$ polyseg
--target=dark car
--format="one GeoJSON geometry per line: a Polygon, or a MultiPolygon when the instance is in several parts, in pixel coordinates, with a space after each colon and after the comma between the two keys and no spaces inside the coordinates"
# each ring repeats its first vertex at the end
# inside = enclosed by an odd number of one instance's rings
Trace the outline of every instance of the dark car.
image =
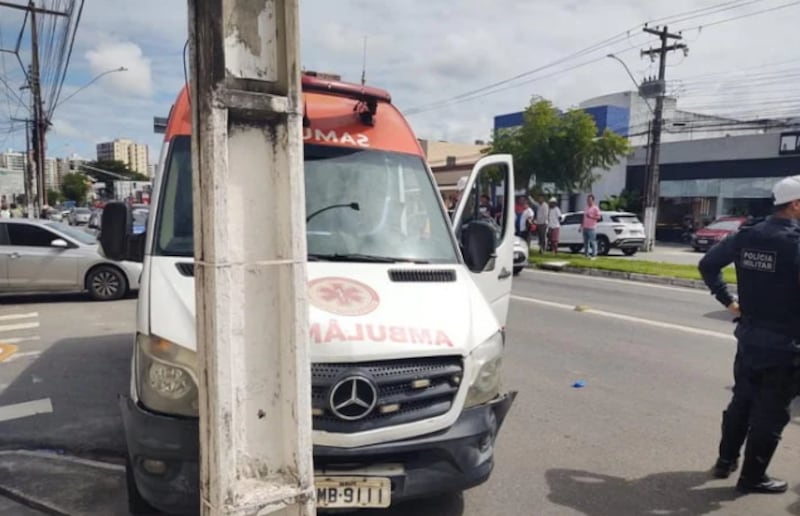
{"type": "Polygon", "coordinates": [[[695,251],[707,251],[717,243],[722,240],[730,234],[736,232],[747,219],[746,217],[721,217],[704,228],[697,231],[692,238],[692,246],[695,251]]]}

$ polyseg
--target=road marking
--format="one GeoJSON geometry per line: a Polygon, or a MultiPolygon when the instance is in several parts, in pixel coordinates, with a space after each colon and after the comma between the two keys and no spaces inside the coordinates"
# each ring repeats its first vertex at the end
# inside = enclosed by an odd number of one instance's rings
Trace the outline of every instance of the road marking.
{"type": "Polygon", "coordinates": [[[1,363],[8,359],[17,352],[18,348],[16,345],[0,343],[0,363],[1,363]]]}
{"type": "Polygon", "coordinates": [[[33,323],[25,323],[5,325],[0,326],[0,332],[21,330],[28,329],[37,328],[41,325],[37,322],[33,323]]]}
{"type": "Polygon", "coordinates": [[[0,321],[13,320],[33,318],[37,318],[39,314],[35,312],[31,313],[23,314],[16,314],[0,315],[0,321]]]}
{"type": "Polygon", "coordinates": [[[586,279],[595,281],[619,284],[630,286],[666,290],[688,293],[701,294],[705,296],[710,296],[708,292],[702,289],[698,289],[676,286],[664,285],[649,283],[643,281],[609,278],[580,274],[575,274],[560,272],[554,272],[535,269],[529,271],[535,274],[554,276],[564,278],[568,277],[577,280],[586,279]]]}
{"type": "Polygon", "coordinates": [[[597,315],[604,317],[645,325],[700,335],[730,340],[735,340],[735,337],[731,334],[671,323],[642,318],[629,315],[592,309],[583,305],[579,311],[575,305],[571,305],[527,297],[512,295],[510,299],[571,311],[577,311],[581,313],[597,315]]]}
{"type": "Polygon", "coordinates": [[[36,341],[40,340],[40,336],[28,336],[30,337],[7,338],[3,338],[1,344],[18,344],[24,342],[32,341],[36,341]]]}
{"type": "Polygon", "coordinates": [[[16,353],[8,357],[4,360],[0,359],[0,362],[6,363],[15,361],[22,358],[28,358],[37,357],[41,355],[42,351],[30,351],[28,352],[16,353]]]}
{"type": "Polygon", "coordinates": [[[50,397],[42,399],[26,402],[3,406],[0,406],[0,422],[23,418],[40,414],[52,413],[53,409],[50,397]]]}

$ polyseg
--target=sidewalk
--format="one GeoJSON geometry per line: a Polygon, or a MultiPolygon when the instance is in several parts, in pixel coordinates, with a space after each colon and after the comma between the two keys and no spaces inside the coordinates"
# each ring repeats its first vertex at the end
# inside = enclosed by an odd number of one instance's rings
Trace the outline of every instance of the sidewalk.
{"type": "MultiPolygon", "coordinates": [[[[626,256],[616,249],[611,250],[607,258],[617,258],[621,260],[638,260],[669,263],[683,265],[697,265],[704,255],[704,253],[696,252],[688,245],[657,242],[653,252],[639,252],[631,257],[626,256]]],[[[532,242],[530,248],[530,254],[539,253],[538,244],[532,242]]],[[[561,249],[558,254],[563,254],[563,258],[567,258],[574,255],[567,249],[561,249]]]]}
{"type": "Polygon", "coordinates": [[[8,514],[28,516],[39,516],[46,514],[77,516],[123,516],[128,515],[124,467],[117,465],[47,452],[29,451],[1,451],[0,456],[0,514],[8,514]],[[19,508],[12,500],[24,501],[27,506],[19,508]],[[41,513],[28,507],[40,509],[41,513]]]}

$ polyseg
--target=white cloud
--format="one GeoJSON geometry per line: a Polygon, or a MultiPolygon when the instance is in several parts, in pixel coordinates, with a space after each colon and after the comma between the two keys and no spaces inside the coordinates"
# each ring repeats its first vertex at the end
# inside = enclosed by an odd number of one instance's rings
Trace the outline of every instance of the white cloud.
{"type": "Polygon", "coordinates": [[[89,63],[92,73],[96,75],[121,67],[126,67],[127,71],[107,75],[102,80],[121,93],[128,93],[140,96],[150,96],[153,92],[151,68],[151,60],[143,55],[142,49],[138,45],[128,42],[113,42],[98,45],[96,49],[86,52],[85,56],[89,63]]]}

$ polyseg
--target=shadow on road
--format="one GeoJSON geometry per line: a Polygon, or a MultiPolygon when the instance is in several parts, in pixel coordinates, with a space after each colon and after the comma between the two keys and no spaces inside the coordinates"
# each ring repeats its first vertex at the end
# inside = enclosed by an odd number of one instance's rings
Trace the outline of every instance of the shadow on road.
{"type": "Polygon", "coordinates": [[[702,315],[708,319],[719,320],[725,322],[731,323],[731,327],[730,331],[732,335],[735,328],[735,325],[732,320],[733,316],[726,310],[716,310],[718,311],[709,312],[702,315]]]}
{"type": "MultiPolygon", "coordinates": [[[[46,293],[44,294],[4,294],[0,295],[0,305],[48,304],[53,303],[70,303],[83,302],[89,304],[98,302],[92,300],[88,293],[46,293]]],[[[139,292],[131,292],[122,298],[122,300],[131,299],[136,299],[139,292]]]]}
{"type": "Polygon", "coordinates": [[[734,500],[739,496],[731,486],[697,489],[711,479],[707,471],[670,472],[653,474],[634,480],[577,470],[552,469],[545,472],[550,491],[548,498],[551,502],[576,510],[588,516],[639,516],[661,514],[699,516],[721,509],[721,503],[734,500]]]}
{"type": "Polygon", "coordinates": [[[54,412],[0,422],[0,448],[41,448],[62,450],[79,455],[105,457],[123,456],[125,447],[122,425],[117,404],[117,394],[129,391],[130,361],[133,339],[130,334],[118,334],[98,337],[61,340],[50,347],[16,377],[0,395],[0,407],[49,398],[54,412]]]}

